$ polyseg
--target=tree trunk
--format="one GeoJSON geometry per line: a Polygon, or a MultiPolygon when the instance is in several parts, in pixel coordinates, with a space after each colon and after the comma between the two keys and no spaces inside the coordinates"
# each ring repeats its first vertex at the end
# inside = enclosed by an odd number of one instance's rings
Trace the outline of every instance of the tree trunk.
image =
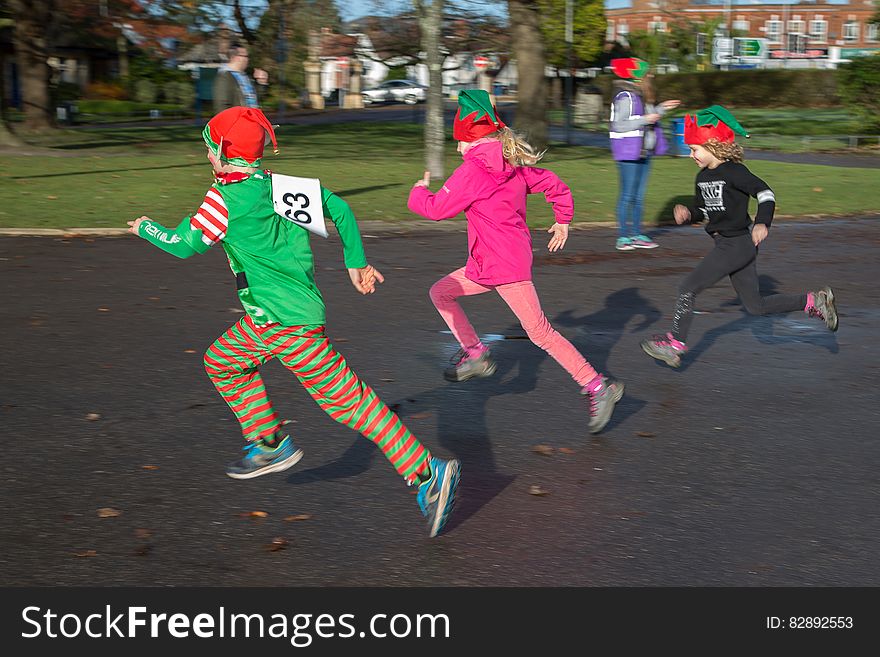
{"type": "Polygon", "coordinates": [[[50,105],[49,83],[50,71],[47,61],[48,55],[45,30],[50,21],[54,6],[53,0],[12,0],[11,4],[15,23],[14,44],[20,77],[24,116],[23,128],[30,130],[40,130],[54,127],[50,105]]]}
{"type": "Polygon", "coordinates": [[[518,76],[517,107],[515,117],[515,129],[523,134],[532,146],[539,150],[546,148],[548,140],[547,105],[547,87],[545,79],[545,52],[539,24],[538,5],[534,0],[508,0],[508,8],[510,19],[513,53],[516,59],[518,76]]]}
{"type": "Polygon", "coordinates": [[[438,180],[444,177],[444,115],[442,80],[442,55],[440,50],[443,10],[443,0],[417,0],[415,4],[418,11],[421,32],[422,48],[425,53],[425,61],[429,74],[429,88],[427,93],[424,137],[426,170],[430,171],[432,179],[438,180]]]}

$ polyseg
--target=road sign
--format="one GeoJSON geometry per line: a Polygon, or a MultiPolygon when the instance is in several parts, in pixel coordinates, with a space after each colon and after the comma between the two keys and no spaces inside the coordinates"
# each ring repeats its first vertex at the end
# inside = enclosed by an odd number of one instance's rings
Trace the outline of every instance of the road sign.
{"type": "Polygon", "coordinates": [[[767,38],[726,38],[720,37],[713,40],[712,64],[716,65],[759,64],[767,60],[769,53],[767,38]]]}
{"type": "Polygon", "coordinates": [[[738,57],[766,57],[767,52],[766,39],[752,38],[734,38],[734,54],[738,57]]]}
{"type": "Polygon", "coordinates": [[[483,70],[489,67],[490,63],[490,59],[482,55],[478,55],[474,57],[473,62],[475,67],[480,70],[483,70]]]}

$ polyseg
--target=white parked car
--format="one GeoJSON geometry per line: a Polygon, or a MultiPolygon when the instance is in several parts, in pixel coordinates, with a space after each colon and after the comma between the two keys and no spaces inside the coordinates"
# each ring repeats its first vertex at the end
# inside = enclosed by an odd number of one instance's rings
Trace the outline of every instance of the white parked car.
{"type": "Polygon", "coordinates": [[[362,93],[365,106],[370,104],[392,102],[401,102],[411,105],[426,101],[427,87],[413,80],[404,79],[402,80],[389,80],[369,89],[365,89],[362,93]]]}

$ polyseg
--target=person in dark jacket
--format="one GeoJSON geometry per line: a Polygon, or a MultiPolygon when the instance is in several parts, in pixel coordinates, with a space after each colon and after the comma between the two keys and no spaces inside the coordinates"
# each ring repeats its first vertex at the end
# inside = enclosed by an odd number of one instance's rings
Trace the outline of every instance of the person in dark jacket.
{"type": "Polygon", "coordinates": [[[259,86],[265,86],[268,81],[268,75],[264,69],[255,68],[253,81],[247,73],[249,61],[249,55],[247,47],[239,43],[233,43],[228,52],[228,61],[219,71],[214,81],[213,92],[214,112],[218,113],[233,106],[259,107],[259,96],[254,81],[259,86]]]}
{"type": "Polygon", "coordinates": [[[673,208],[676,224],[704,221],[706,231],[713,239],[714,247],[681,283],[673,314],[672,331],[642,342],[641,347],[649,356],[678,368],[687,350],[686,344],[696,296],[728,275],[744,307],[750,314],[763,315],[799,311],[823,321],[830,330],[837,331],[838,317],[833,291],[828,287],[796,294],[776,294],[762,297],[756,267],[758,245],[768,236],[776,205],[775,194],[766,182],[751,172],[743,163],[743,148],[734,141],[737,134],[748,137],[747,133],[727,109],[715,105],[685,117],[684,140],[700,170],[696,176],[694,204],[690,207],[679,204],[673,208]],[[748,213],[750,197],[757,199],[757,209],[753,222],[748,213]]]}

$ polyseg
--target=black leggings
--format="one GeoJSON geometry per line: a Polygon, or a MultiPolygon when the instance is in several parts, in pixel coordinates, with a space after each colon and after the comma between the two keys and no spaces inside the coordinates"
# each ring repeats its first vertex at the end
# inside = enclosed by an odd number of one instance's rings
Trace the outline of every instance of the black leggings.
{"type": "Polygon", "coordinates": [[[753,243],[750,234],[733,237],[724,237],[715,233],[714,238],[715,244],[713,249],[684,280],[679,287],[679,294],[674,311],[672,333],[674,338],[685,343],[693,316],[693,305],[696,295],[714,285],[728,274],[732,284],[746,310],[751,314],[760,315],[790,312],[803,309],[806,304],[806,294],[778,294],[766,297],[761,297],[756,269],[757,248],[753,243]]]}

